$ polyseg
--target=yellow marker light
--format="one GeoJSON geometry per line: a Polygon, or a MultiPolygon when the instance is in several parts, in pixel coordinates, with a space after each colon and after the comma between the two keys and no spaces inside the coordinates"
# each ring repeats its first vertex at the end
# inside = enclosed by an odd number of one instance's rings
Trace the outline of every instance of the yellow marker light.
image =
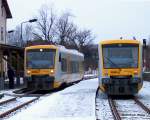
{"type": "Polygon", "coordinates": [[[133,72],[135,73],[133,74],[138,75],[138,71],[137,70],[133,72]]]}
{"type": "Polygon", "coordinates": [[[108,70],[105,70],[104,75],[107,76],[108,76],[108,70]]]}
{"type": "Polygon", "coordinates": [[[108,73],[103,74],[106,76],[108,76],[108,73]]]}

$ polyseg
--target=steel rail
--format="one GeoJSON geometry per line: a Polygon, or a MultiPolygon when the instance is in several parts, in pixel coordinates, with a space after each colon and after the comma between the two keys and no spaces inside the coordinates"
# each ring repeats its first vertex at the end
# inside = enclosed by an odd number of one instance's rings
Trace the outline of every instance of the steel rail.
{"type": "Polygon", "coordinates": [[[149,114],[150,114],[150,109],[143,104],[137,97],[135,97],[133,98],[136,103],[145,111],[149,114]]]}
{"type": "Polygon", "coordinates": [[[14,101],[16,100],[16,96],[15,98],[8,99],[4,101],[1,101],[0,104],[1,105],[5,104],[9,102],[14,101]]]}
{"type": "Polygon", "coordinates": [[[36,98],[24,103],[13,108],[9,110],[8,110],[5,112],[1,114],[0,113],[0,118],[3,118],[7,115],[25,106],[26,105],[27,105],[37,100],[38,99],[40,99],[38,98],[40,97],[36,98]]]}
{"type": "Polygon", "coordinates": [[[108,100],[112,113],[115,120],[121,120],[121,118],[119,114],[117,108],[116,110],[115,101],[109,96],[108,95],[108,100]]]}

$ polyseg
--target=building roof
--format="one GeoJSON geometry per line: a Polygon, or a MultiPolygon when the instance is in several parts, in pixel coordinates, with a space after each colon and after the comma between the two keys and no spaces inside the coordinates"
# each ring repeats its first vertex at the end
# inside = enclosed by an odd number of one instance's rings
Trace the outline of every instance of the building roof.
{"type": "Polygon", "coordinates": [[[6,11],[6,18],[12,18],[12,15],[8,4],[7,0],[2,0],[2,4],[4,7],[6,11]]]}
{"type": "Polygon", "coordinates": [[[6,49],[11,51],[12,50],[17,50],[24,51],[24,48],[11,45],[1,44],[0,42],[0,50],[6,50],[6,49]]]}

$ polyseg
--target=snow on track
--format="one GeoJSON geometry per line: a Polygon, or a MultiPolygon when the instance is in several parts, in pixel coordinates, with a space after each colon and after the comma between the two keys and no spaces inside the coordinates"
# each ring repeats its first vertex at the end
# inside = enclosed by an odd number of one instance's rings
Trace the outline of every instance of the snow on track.
{"type": "Polygon", "coordinates": [[[5,101],[10,99],[15,98],[15,97],[4,95],[4,97],[0,99],[0,103],[1,103],[5,101]]]}
{"type": "Polygon", "coordinates": [[[11,109],[15,107],[15,106],[19,106],[19,105],[31,100],[35,98],[36,97],[26,97],[22,98],[18,98],[15,100],[0,106],[0,115],[6,111],[11,109]]]}
{"type": "Polygon", "coordinates": [[[95,100],[96,90],[98,86],[98,79],[89,79],[91,80],[81,81],[81,82],[77,84],[67,88],[64,90],[51,95],[47,97],[46,97],[37,103],[29,107],[25,110],[9,118],[9,120],[48,120],[84,120],[94,120],[96,119],[95,114],[95,100]]]}
{"type": "MultiPolygon", "coordinates": [[[[115,99],[117,110],[118,110],[120,114],[122,119],[127,120],[140,120],[145,119],[149,120],[150,119],[150,115],[145,112],[141,107],[137,105],[133,99],[123,99],[119,100],[120,99],[116,100],[115,99]]],[[[96,110],[97,119],[104,120],[112,120],[114,119],[110,109],[109,103],[108,102],[107,95],[103,93],[100,90],[96,99],[96,106],[97,112],[96,110]]],[[[144,81],[143,87],[136,96],[137,96],[138,99],[146,106],[150,108],[150,82],[146,82],[144,81]]]]}
{"type": "Polygon", "coordinates": [[[150,119],[150,118],[149,114],[144,111],[141,107],[137,105],[133,99],[129,100],[131,99],[127,100],[115,100],[116,102],[117,109],[121,115],[121,118],[126,120],[130,120],[130,119],[134,120],[145,119],[150,119]]]}
{"type": "Polygon", "coordinates": [[[96,100],[96,116],[98,120],[114,120],[111,110],[109,104],[107,95],[103,93],[99,90],[96,100]]]}

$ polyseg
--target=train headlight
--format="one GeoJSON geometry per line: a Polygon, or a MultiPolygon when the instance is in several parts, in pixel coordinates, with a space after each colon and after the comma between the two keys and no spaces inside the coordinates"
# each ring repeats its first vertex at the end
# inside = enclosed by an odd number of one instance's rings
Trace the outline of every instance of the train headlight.
{"type": "Polygon", "coordinates": [[[40,52],[43,52],[43,49],[40,49],[40,52]]]}
{"type": "Polygon", "coordinates": [[[50,70],[50,73],[54,73],[54,70],[50,70]]]}
{"type": "Polygon", "coordinates": [[[32,72],[29,70],[27,70],[27,74],[30,74],[32,72]]]}

